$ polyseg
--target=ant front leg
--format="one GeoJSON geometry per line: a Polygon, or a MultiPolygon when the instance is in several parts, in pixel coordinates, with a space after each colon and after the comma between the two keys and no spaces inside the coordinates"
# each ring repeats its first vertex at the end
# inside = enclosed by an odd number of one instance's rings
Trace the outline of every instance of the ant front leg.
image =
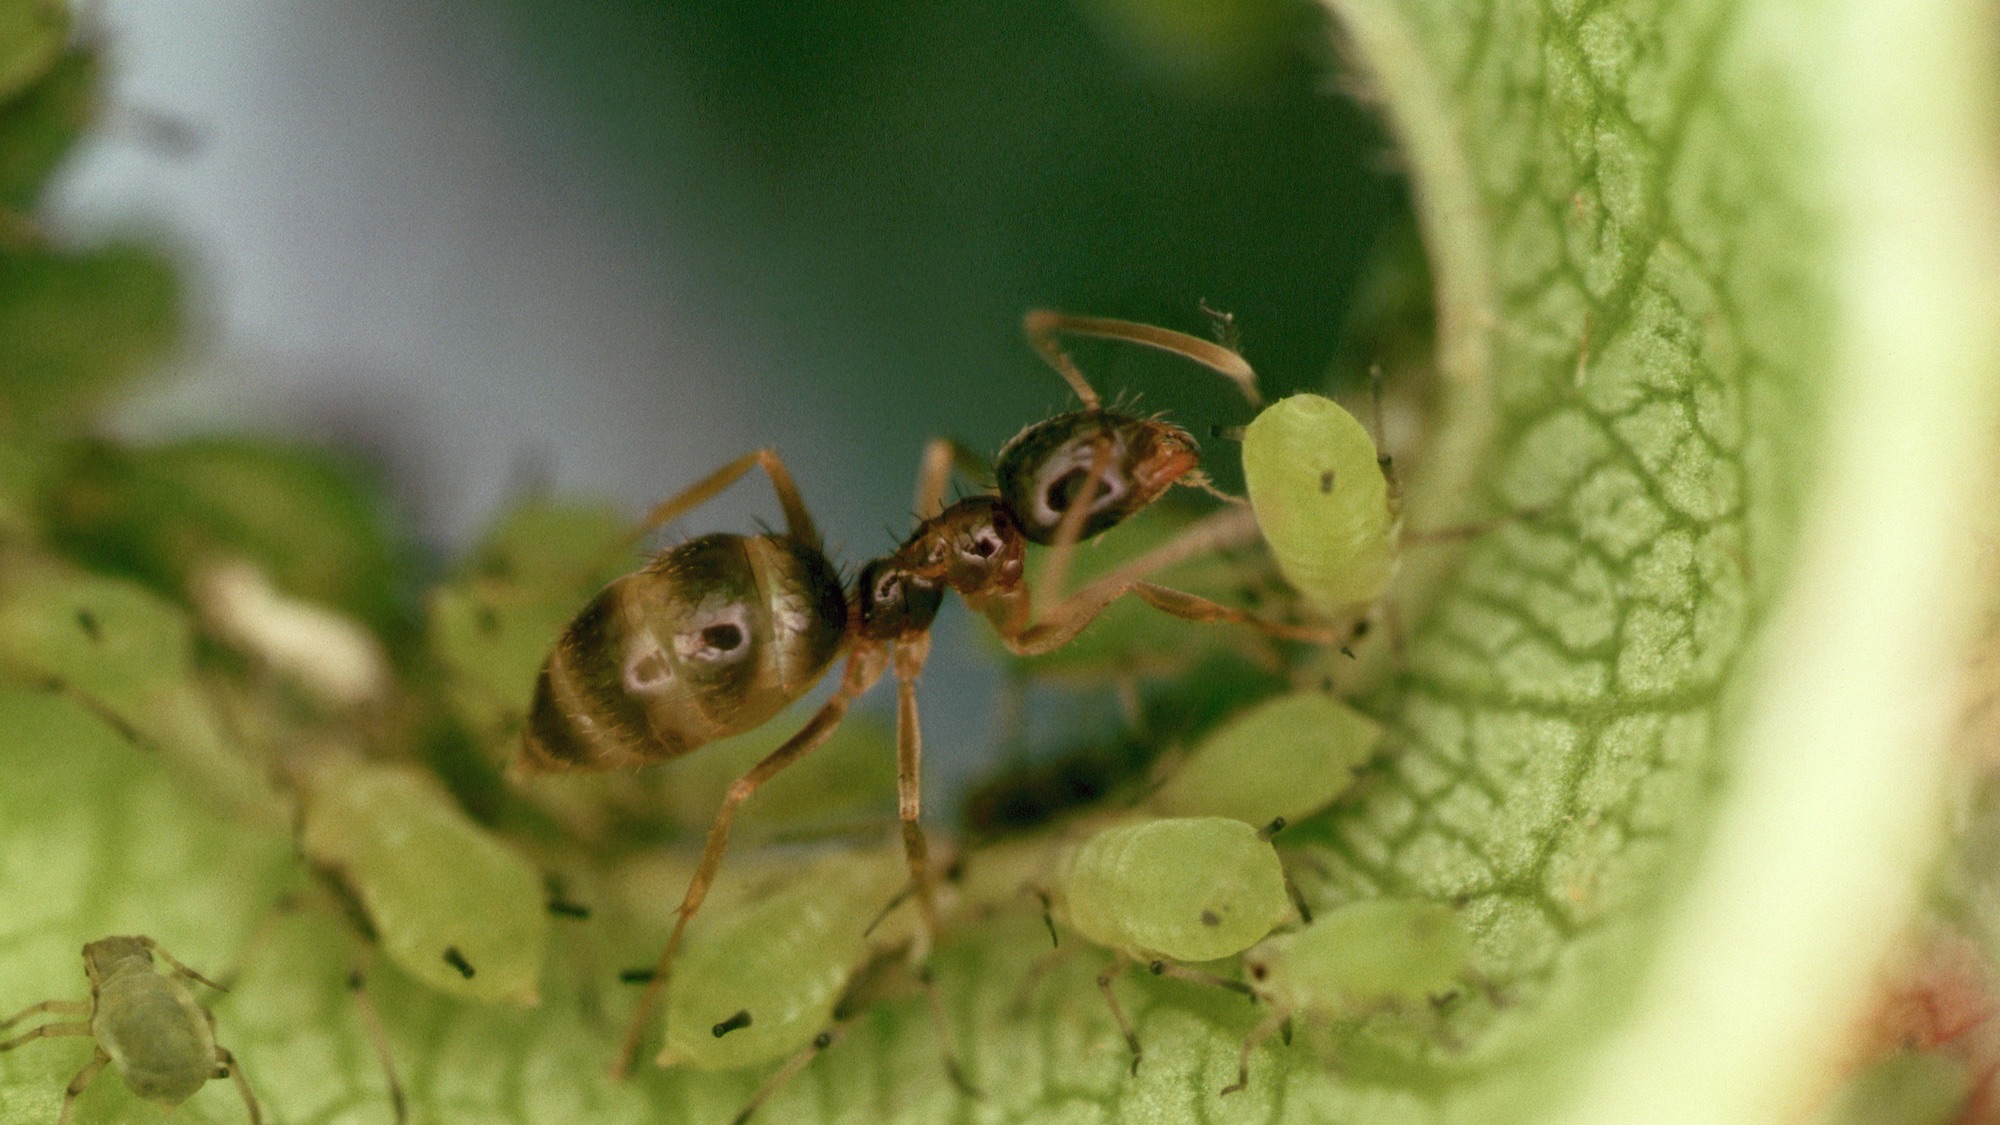
{"type": "Polygon", "coordinates": [[[1119,597],[1132,593],[1159,609],[1191,621],[1245,624],[1279,638],[1318,643],[1337,643],[1343,635],[1339,631],[1270,621],[1205,598],[1145,582],[1146,577],[1202,554],[1254,542],[1258,534],[1254,513],[1234,507],[1204,518],[1129,564],[1095,581],[1050,608],[1038,622],[1010,633],[1002,629],[1003,642],[1017,655],[1041,655],[1068,643],[1119,597]]]}
{"type": "Polygon", "coordinates": [[[863,644],[851,651],[841,685],[804,727],[734,782],[712,822],[701,858],[677,911],[676,921],[646,989],[629,1023],[611,1072],[614,1081],[627,1077],[645,1034],[650,1016],[661,1000],[670,981],[673,961],[690,920],[698,912],[718,871],[737,808],[772,777],[825,742],[844,717],[853,700],[881,678],[883,657],[875,647],[863,644]]]}

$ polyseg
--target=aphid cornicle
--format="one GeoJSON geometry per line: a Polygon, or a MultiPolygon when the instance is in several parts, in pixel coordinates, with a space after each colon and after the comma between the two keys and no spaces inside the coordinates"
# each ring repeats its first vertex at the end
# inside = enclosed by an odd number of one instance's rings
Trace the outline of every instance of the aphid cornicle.
{"type": "Polygon", "coordinates": [[[785,515],[785,532],[752,536],[710,534],[666,550],[644,568],[611,583],[569,623],[538,678],[517,772],[630,767],[682,756],[719,737],[757,727],[808,691],[845,649],[847,666],[837,690],[803,728],[734,783],[718,811],[664,951],[626,1034],[614,1073],[626,1073],[671,975],[674,956],[720,865],[736,808],[764,782],[826,740],[856,697],[892,670],[897,681],[899,815],[916,900],[927,931],[934,928],[935,908],[919,817],[921,742],[914,686],[928,656],[929,628],[948,587],[985,615],[1011,650],[1030,655],[1064,645],[1115,599],[1129,592],[1168,612],[1194,620],[1244,622],[1284,635],[1301,633],[1202,598],[1149,584],[1145,577],[1182,559],[1257,535],[1250,513],[1237,508],[1197,522],[1149,555],[1068,595],[1060,595],[1067,559],[1077,543],[1143,508],[1177,483],[1204,485],[1192,436],[1169,423],[1110,412],[1053,339],[1065,332],[1129,341],[1180,354],[1230,377],[1255,402],[1254,374],[1234,351],[1155,327],[1037,311],[1024,322],[1031,342],[1077,393],[1084,407],[1030,427],[1002,449],[994,467],[999,491],[943,503],[953,471],[969,458],[941,440],[927,447],[917,490],[918,527],[895,551],[862,567],[851,595],[844,592],[791,476],[775,453],[766,449],[738,459],[655,509],[642,526],[659,527],[694,509],[758,466],[770,477],[785,515]],[[1052,546],[1038,613],[1022,567],[1029,542],[1052,546]]]}
{"type": "Polygon", "coordinates": [[[83,1002],[52,1000],[33,1005],[0,1023],[1,1030],[37,1014],[80,1017],[79,1022],[50,1022],[0,1043],[2,1052],[43,1037],[89,1036],[96,1040],[96,1053],[66,1087],[57,1125],[68,1125],[77,1099],[107,1065],[112,1066],[135,1095],[170,1109],[184,1102],[212,1078],[230,1077],[235,1082],[253,1125],[261,1125],[261,1111],[241,1068],[229,1051],[216,1043],[214,1017],[194,1000],[181,978],[221,988],[171,957],[148,936],[122,936],[99,939],[82,947],[91,998],[83,1002]],[[153,958],[157,957],[170,967],[171,975],[160,974],[153,958]]]}

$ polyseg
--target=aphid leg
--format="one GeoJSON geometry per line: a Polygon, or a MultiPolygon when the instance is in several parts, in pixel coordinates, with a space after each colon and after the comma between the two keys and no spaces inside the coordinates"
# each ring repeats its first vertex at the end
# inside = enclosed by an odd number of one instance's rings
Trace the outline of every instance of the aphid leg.
{"type": "Polygon", "coordinates": [[[1054,339],[1059,333],[1135,343],[1178,355],[1209,368],[1231,381],[1254,408],[1262,405],[1254,370],[1238,353],[1222,345],[1160,327],[1109,318],[1074,316],[1037,308],[1025,315],[1023,328],[1035,350],[1070,383],[1089,410],[1100,410],[1098,398],[1054,339]]]}
{"type": "Polygon", "coordinates": [[[88,1036],[92,1034],[90,1023],[47,1023],[31,1029],[19,1036],[0,1042],[0,1052],[10,1050],[41,1038],[88,1036]]]}
{"type": "Polygon", "coordinates": [[[80,1001],[49,1000],[32,1005],[13,1016],[0,1021],[0,1029],[4,1029],[32,1016],[42,1014],[88,1017],[90,1010],[89,1003],[80,1001]]]}
{"type": "Polygon", "coordinates": [[[244,1100],[244,1109],[250,1110],[250,1125],[264,1125],[264,1114],[256,1106],[256,1095],[250,1092],[250,1079],[244,1078],[244,1068],[225,1047],[216,1047],[216,1078],[236,1080],[236,1091],[244,1100]]]}
{"type": "Polygon", "coordinates": [[[959,1092],[969,1098],[983,1101],[984,1093],[968,1080],[956,1051],[950,1026],[932,973],[927,966],[918,970],[918,979],[937,1038],[942,1064],[950,1081],[959,1092]]]}
{"type": "Polygon", "coordinates": [[[737,807],[769,779],[822,744],[839,724],[853,700],[880,678],[883,660],[877,650],[858,648],[850,653],[841,685],[801,729],[732,784],[711,825],[699,863],[679,906],[675,925],[628,1026],[610,1074],[615,1081],[627,1077],[645,1035],[652,1012],[658,1006],[671,978],[672,963],[689,921],[699,909],[719,868],[737,807]]]}
{"type": "Polygon", "coordinates": [[[1287,1041],[1289,1041],[1289,1014],[1282,1011],[1274,1011],[1258,1024],[1246,1037],[1240,1049],[1237,1081],[1219,1091],[1222,1097],[1247,1088],[1250,1057],[1255,1048],[1271,1035],[1282,1027],[1287,1028],[1287,1041]]]}
{"type": "Polygon", "coordinates": [[[141,936],[139,940],[153,955],[167,964],[174,975],[201,983],[218,991],[228,991],[224,986],[208,979],[176,959],[150,937],[141,936]]]}
{"type": "Polygon", "coordinates": [[[1029,1014],[1035,992],[1050,972],[1075,952],[1076,946],[1058,947],[1042,955],[1027,970],[1005,1010],[1009,1016],[1019,1019],[1024,1018],[1029,1014]]]}
{"type": "Polygon", "coordinates": [[[384,1075],[396,1125],[403,1125],[407,1120],[407,1103],[385,1030],[366,987],[366,978],[364,968],[358,964],[350,970],[347,985],[384,1075]]]}
{"type": "Polygon", "coordinates": [[[818,550],[822,542],[793,479],[775,449],[758,449],[731,462],[652,509],[632,534],[635,540],[675,520],[717,496],[754,467],[762,467],[771,482],[785,516],[788,534],[818,550]]]}
{"type": "Polygon", "coordinates": [[[92,1059],[72,1078],[65,1090],[56,1125],[69,1125],[76,1101],[91,1083],[111,1060],[100,1045],[92,1059]]]}
{"type": "Polygon", "coordinates": [[[991,469],[980,455],[961,444],[949,439],[935,438],[927,442],[923,452],[913,502],[914,513],[919,520],[927,520],[935,517],[944,510],[946,492],[954,469],[969,480],[986,481],[991,480],[991,469]]]}
{"type": "Polygon", "coordinates": [[[1148,970],[1154,975],[1217,988],[1247,996],[1254,1002],[1256,997],[1251,987],[1242,981],[1160,960],[1154,960],[1148,964],[1148,970]]]}
{"type": "Polygon", "coordinates": [[[1130,1073],[1136,1078],[1143,1056],[1143,1052],[1134,1027],[1115,995],[1112,984],[1132,963],[1127,956],[1120,954],[1096,977],[1097,985],[1115,1019],[1132,1054],[1130,1073]]]}
{"type": "Polygon", "coordinates": [[[920,912],[921,926],[912,958],[917,963],[926,958],[937,927],[935,892],[929,877],[927,842],[920,823],[922,739],[915,688],[928,654],[930,638],[927,632],[912,640],[896,642],[894,654],[894,670],[897,683],[897,723],[899,819],[906,857],[920,912]]]}
{"type": "Polygon", "coordinates": [[[759,1086],[749,1101],[731,1120],[731,1125],[745,1125],[755,1113],[775,1092],[812,1062],[817,1056],[844,1035],[848,1025],[846,1021],[838,1021],[826,1030],[818,1034],[807,1047],[798,1052],[759,1086]]]}
{"type": "Polygon", "coordinates": [[[1370,435],[1376,450],[1376,462],[1386,482],[1389,502],[1393,512],[1401,497],[1400,483],[1394,468],[1394,459],[1387,449],[1383,405],[1383,373],[1379,364],[1371,364],[1369,371],[1371,406],[1370,435]]]}

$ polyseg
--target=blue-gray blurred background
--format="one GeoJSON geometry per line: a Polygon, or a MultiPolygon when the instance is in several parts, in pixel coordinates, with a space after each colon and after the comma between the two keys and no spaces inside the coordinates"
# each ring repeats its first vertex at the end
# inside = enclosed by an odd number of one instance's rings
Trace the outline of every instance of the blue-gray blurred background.
{"type": "MultiPolygon", "coordinates": [[[[55,222],[77,236],[147,228],[183,250],[203,324],[175,379],[123,415],[134,436],[251,429],[301,434],[363,450],[385,464],[420,533],[443,553],[466,541],[510,496],[532,488],[615,499],[635,511],[753,445],[775,444],[785,453],[838,556],[851,563],[887,548],[906,528],[915,457],[927,436],[944,433],[986,450],[1065,402],[1064,386],[1020,345],[1019,316],[1037,304],[1205,331],[1199,301],[1236,313],[1246,350],[1272,391],[1320,384],[1368,249],[1406,207],[1377,126],[1344,96],[1321,12],[1301,0],[871,0],[830,4],[511,0],[106,0],[93,10],[114,59],[117,113],[63,180],[55,222]],[[186,127],[191,144],[161,144],[156,115],[186,127]]],[[[924,697],[935,780],[947,788],[991,750],[995,682],[963,617],[948,619],[924,697]]],[[[1248,413],[1214,378],[1152,355],[1081,347],[1077,355],[1106,391],[1135,391],[1201,433],[1248,413]]],[[[704,531],[776,518],[766,488],[744,485],[696,521],[704,531]]],[[[1211,456],[1227,480],[1234,453],[1218,442],[1211,456]]]]}

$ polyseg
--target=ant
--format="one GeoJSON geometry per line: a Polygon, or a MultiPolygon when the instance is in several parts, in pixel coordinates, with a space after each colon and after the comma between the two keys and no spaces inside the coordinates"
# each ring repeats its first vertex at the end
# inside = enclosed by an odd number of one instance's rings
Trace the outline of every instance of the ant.
{"type": "Polygon", "coordinates": [[[638,571],[613,581],[569,622],[538,677],[516,770],[520,774],[633,767],[680,757],[717,738],[753,729],[808,692],[844,650],[848,659],[838,688],[800,730],[734,782],[715,817],[668,942],[625,1034],[612,1075],[627,1075],[670,975],[675,955],[719,868],[737,807],[769,779],[823,743],[858,697],[889,671],[896,679],[899,812],[904,848],[927,940],[937,923],[920,812],[921,738],[914,687],[928,656],[932,623],[948,587],[986,617],[1012,652],[1034,656],[1068,643],[1114,600],[1130,592],[1168,613],[1192,620],[1240,622],[1292,639],[1325,641],[1323,630],[1272,623],[1208,599],[1148,583],[1145,576],[1184,559],[1257,538],[1255,518],[1242,503],[1195,522],[1169,542],[1065,597],[1060,588],[1074,547],[1152,504],[1176,483],[1218,493],[1199,471],[1196,439],[1171,422],[1110,411],[1056,341],[1060,333],[1125,341],[1183,356],[1229,378],[1256,407],[1255,373],[1236,351],[1176,332],[1128,322],[1035,310],[1023,320],[1030,344],[1076,393],[1083,407],[1029,426],[999,450],[993,468],[997,489],[944,504],[952,473],[976,474],[979,460],[952,442],[936,439],[926,446],[916,492],[917,528],[896,550],[861,567],[850,595],[843,587],[790,473],[774,450],[758,450],[730,463],[649,512],[636,534],[641,536],[699,507],[756,467],[769,477],[785,517],[784,534],[708,534],[667,549],[638,571]],[[1023,570],[1027,543],[1053,548],[1039,596],[1048,606],[1038,618],[1023,570]]]}

